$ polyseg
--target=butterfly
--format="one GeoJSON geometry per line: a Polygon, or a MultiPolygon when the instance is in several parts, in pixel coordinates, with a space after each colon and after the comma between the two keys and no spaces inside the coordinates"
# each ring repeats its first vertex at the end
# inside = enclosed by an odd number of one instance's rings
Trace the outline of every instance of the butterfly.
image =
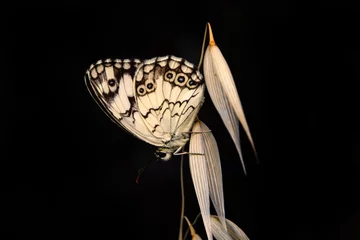
{"type": "Polygon", "coordinates": [[[174,155],[181,155],[180,151],[190,139],[191,129],[204,100],[205,85],[203,76],[194,64],[182,58],[170,55],[143,60],[135,59],[112,59],[100,60],[90,66],[85,75],[85,82],[88,89],[93,98],[113,122],[141,140],[158,147],[155,153],[156,158],[166,161],[174,155]]]}

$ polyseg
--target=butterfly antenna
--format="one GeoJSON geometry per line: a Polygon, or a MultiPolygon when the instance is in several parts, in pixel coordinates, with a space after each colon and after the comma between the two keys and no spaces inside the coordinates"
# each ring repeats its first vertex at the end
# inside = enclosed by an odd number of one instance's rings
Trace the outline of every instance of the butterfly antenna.
{"type": "Polygon", "coordinates": [[[152,157],[145,165],[145,166],[139,169],[137,178],[136,179],[136,183],[139,183],[139,179],[142,173],[147,169],[151,162],[152,164],[153,160],[152,157]]]}

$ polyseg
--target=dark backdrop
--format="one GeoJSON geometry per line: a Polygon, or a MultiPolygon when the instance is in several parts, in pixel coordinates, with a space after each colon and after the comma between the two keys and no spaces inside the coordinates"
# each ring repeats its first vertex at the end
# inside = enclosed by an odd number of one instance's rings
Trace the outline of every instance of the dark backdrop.
{"type": "MultiPolygon", "coordinates": [[[[226,210],[226,216],[240,226],[253,239],[360,239],[359,159],[360,153],[358,105],[359,97],[357,84],[360,74],[358,25],[359,10],[349,4],[330,2],[305,5],[298,1],[245,1],[235,4],[222,1],[217,3],[204,3],[197,6],[192,2],[152,3],[147,6],[140,3],[119,7],[101,2],[89,8],[76,8],[70,5],[59,8],[42,8],[4,9],[2,13],[2,47],[3,59],[1,97],[2,115],[2,197],[2,215],[6,221],[0,228],[9,233],[5,239],[17,238],[58,239],[121,239],[131,235],[132,239],[177,239],[181,204],[179,174],[180,158],[152,164],[142,177],[140,185],[135,183],[137,172],[153,155],[155,148],[133,137],[112,123],[97,106],[86,90],[83,79],[85,71],[91,63],[103,58],[122,58],[137,57],[142,59],[171,54],[183,57],[194,63],[198,62],[206,21],[211,22],[217,43],[232,70],[259,156],[260,164],[256,164],[247,138],[241,129],[241,141],[249,176],[244,176],[239,159],[233,144],[209,98],[198,116],[211,128],[218,142],[222,161],[226,210]]],[[[188,164],[185,160],[186,215],[193,220],[199,211],[189,173],[188,164]]],[[[199,233],[204,234],[201,222],[195,226],[199,233]]]]}

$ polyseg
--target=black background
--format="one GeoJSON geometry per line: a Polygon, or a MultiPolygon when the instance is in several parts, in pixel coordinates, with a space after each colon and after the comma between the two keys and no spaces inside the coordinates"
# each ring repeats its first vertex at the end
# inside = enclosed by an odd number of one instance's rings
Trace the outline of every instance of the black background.
{"type": "MultiPolygon", "coordinates": [[[[359,157],[360,151],[358,106],[359,100],[360,53],[358,31],[359,10],[347,3],[326,2],[306,5],[296,1],[240,2],[235,4],[222,1],[214,4],[207,3],[197,6],[193,2],[153,3],[148,6],[138,3],[118,7],[104,2],[80,8],[70,5],[59,8],[28,8],[3,10],[2,17],[3,60],[1,96],[3,149],[2,154],[2,215],[6,222],[0,228],[9,234],[4,239],[33,237],[41,239],[122,239],[126,236],[136,239],[177,239],[181,202],[179,172],[180,158],[152,164],[142,177],[139,185],[135,183],[137,172],[153,155],[156,148],[129,135],[110,121],[98,107],[88,93],[83,80],[86,69],[99,59],[136,57],[142,59],[170,54],[183,57],[196,64],[199,59],[205,24],[211,22],[216,41],[232,70],[258,153],[260,164],[256,164],[250,145],[241,128],[241,140],[249,176],[244,176],[236,150],[208,96],[199,116],[213,131],[218,143],[222,161],[226,216],[240,226],[251,239],[360,239],[359,157]]],[[[185,162],[186,215],[193,220],[199,211],[189,172],[187,161],[185,162]]],[[[205,238],[201,221],[194,227],[205,238]]]]}

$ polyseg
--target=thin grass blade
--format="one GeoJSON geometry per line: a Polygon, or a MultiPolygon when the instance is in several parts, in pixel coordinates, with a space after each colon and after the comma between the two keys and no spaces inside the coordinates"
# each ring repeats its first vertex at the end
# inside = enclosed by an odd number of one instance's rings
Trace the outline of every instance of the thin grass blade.
{"type": "MultiPolygon", "coordinates": [[[[196,155],[190,153],[204,153],[204,147],[202,138],[202,134],[195,134],[191,134],[189,149],[190,154],[189,157],[189,161],[190,171],[192,178],[202,217],[207,236],[209,240],[213,240],[212,239],[210,220],[210,204],[209,189],[208,178],[207,165],[205,155],[196,155]]],[[[196,122],[193,127],[192,132],[200,132],[201,130],[199,122],[196,122]]]]}
{"type": "Polygon", "coordinates": [[[225,229],[226,229],[225,216],[224,197],[223,190],[222,173],[220,157],[218,148],[217,143],[212,133],[205,123],[200,121],[200,126],[202,139],[205,152],[204,151],[207,165],[208,177],[209,186],[210,194],[210,198],[212,202],[218,216],[225,229]]]}
{"type": "MultiPolygon", "coordinates": [[[[253,149],[256,155],[256,151],[252,136],[246,120],[242,105],[240,99],[232,74],[228,65],[224,57],[215,42],[210,24],[208,24],[209,30],[209,37],[210,35],[209,45],[207,50],[211,56],[212,65],[214,69],[213,72],[217,77],[220,81],[224,92],[244,129],[248,137],[253,149]]],[[[206,71],[204,68],[204,75],[206,71]]],[[[205,61],[206,56],[203,60],[205,61]]]]}
{"type": "Polygon", "coordinates": [[[220,222],[218,218],[212,215],[210,219],[211,223],[211,227],[213,236],[218,240],[233,240],[233,239],[224,227],[220,222]]]}
{"type": "Polygon", "coordinates": [[[206,84],[207,90],[212,101],[221,118],[231,137],[235,145],[239,155],[245,175],[247,174],[246,169],[243,158],[240,144],[239,125],[239,120],[238,120],[230,102],[229,102],[221,84],[217,74],[215,73],[215,69],[213,63],[212,55],[211,55],[209,47],[208,47],[205,53],[203,69],[204,69],[204,73],[206,84]]]}
{"type": "Polygon", "coordinates": [[[227,230],[230,236],[235,240],[249,240],[249,239],[245,233],[234,223],[231,221],[227,219],[226,220],[227,230]]]}
{"type": "Polygon", "coordinates": [[[217,240],[225,240],[229,239],[234,240],[250,240],[247,236],[236,224],[231,221],[227,219],[226,218],[227,231],[224,229],[220,222],[218,217],[213,215],[211,215],[211,224],[212,232],[214,236],[217,240]]]}

